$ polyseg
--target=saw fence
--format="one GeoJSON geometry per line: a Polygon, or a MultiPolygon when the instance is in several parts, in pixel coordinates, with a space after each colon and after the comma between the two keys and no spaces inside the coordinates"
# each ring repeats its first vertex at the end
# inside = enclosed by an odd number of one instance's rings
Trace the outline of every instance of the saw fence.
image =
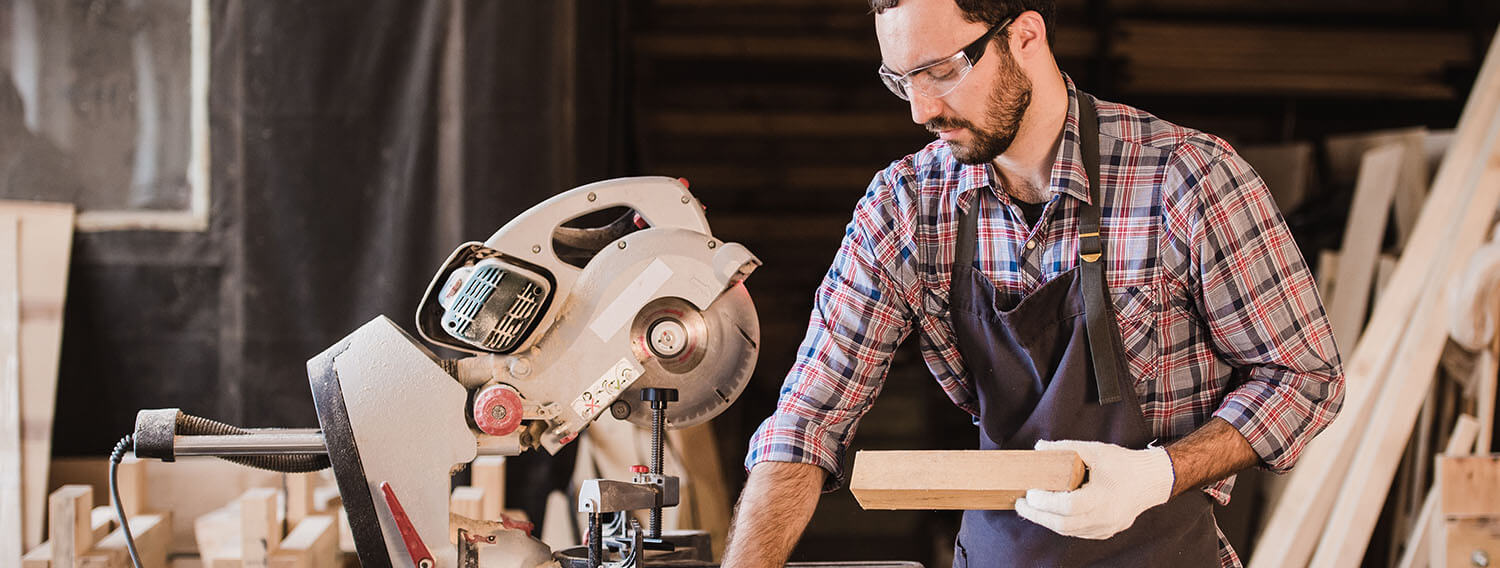
{"type": "Polygon", "coordinates": [[[1494,507],[1494,487],[1496,460],[1458,461],[1453,456],[1491,448],[1496,387],[1496,321],[1500,316],[1500,244],[1494,240],[1495,212],[1500,200],[1500,41],[1492,45],[1452,136],[1415,129],[1336,138],[1325,148],[1334,167],[1357,172],[1356,190],[1341,250],[1322,254],[1317,278],[1344,362],[1347,390],[1341,415],[1327,430],[1311,442],[1294,470],[1269,487],[1270,500],[1249,560],[1252,567],[1358,566],[1375,547],[1388,547],[1387,555],[1404,566],[1485,565],[1500,552],[1500,508],[1494,507]],[[1395,247],[1381,250],[1388,223],[1395,225],[1395,247]],[[1428,155],[1442,154],[1429,185],[1428,155]],[[1431,487],[1435,473],[1460,470],[1469,474],[1442,476],[1437,488],[1431,487]],[[1390,525],[1376,531],[1384,508],[1390,525]],[[1466,509],[1454,509],[1463,502],[1477,503],[1466,509]]]}

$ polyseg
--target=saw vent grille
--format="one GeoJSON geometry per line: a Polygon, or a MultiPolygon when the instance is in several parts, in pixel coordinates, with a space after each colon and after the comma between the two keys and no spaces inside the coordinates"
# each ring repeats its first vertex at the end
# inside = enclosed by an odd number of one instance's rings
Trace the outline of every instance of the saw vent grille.
{"type": "Polygon", "coordinates": [[[541,304],[543,290],[532,282],[525,282],[524,288],[516,295],[515,301],[488,334],[484,341],[485,347],[499,351],[508,350],[522,339],[522,334],[535,316],[541,304]]]}
{"type": "Polygon", "coordinates": [[[496,289],[505,272],[498,267],[480,265],[474,270],[455,299],[447,315],[453,320],[449,322],[449,327],[456,336],[473,338],[472,328],[475,320],[496,289]]]}

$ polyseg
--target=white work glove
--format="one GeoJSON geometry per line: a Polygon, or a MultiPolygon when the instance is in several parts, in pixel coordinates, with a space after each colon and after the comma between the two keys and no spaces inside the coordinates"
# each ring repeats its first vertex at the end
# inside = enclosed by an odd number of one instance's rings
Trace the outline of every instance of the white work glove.
{"type": "Polygon", "coordinates": [[[1130,527],[1141,513],[1168,500],[1175,482],[1175,475],[1171,461],[1163,447],[1150,447],[1144,450],[1133,450],[1107,443],[1084,441],[1042,441],[1035,445],[1036,450],[1071,450],[1077,452],[1088,468],[1088,481],[1074,491],[1049,491],[1033,489],[1016,502],[1015,509],[1020,516],[1063,535],[1097,540],[1106,539],[1130,527]]]}

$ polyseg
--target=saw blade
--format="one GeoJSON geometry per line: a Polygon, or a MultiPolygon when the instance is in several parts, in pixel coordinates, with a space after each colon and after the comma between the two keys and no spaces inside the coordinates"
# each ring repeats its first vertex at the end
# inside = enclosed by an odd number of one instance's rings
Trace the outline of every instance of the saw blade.
{"type": "Polygon", "coordinates": [[[760,333],[756,311],[747,290],[741,283],[728,289],[703,311],[678,298],[660,298],[645,306],[633,320],[631,330],[632,350],[645,368],[644,375],[617,399],[630,405],[629,421],[641,427],[651,428],[652,415],[649,403],[641,401],[642,388],[672,388],[678,390],[678,400],[667,406],[666,425],[671,429],[689,427],[709,420],[727,408],[742,392],[750,380],[758,355],[760,333]]]}

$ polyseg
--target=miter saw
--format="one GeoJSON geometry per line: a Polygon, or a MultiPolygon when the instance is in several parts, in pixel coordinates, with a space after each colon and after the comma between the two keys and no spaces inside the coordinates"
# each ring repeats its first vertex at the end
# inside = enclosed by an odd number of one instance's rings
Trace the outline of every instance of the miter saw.
{"type": "Polygon", "coordinates": [[[695,425],[714,417],[734,401],[748,383],[758,353],[759,327],[754,307],[742,282],[761,262],[744,247],[712,236],[701,205],[678,179],[642,177],[597,182],[559,194],[518,216],[485,241],[460,245],[441,266],[419,305],[415,327],[424,340],[472,356],[441,360],[385,317],[377,317],[308,362],[307,368],[321,429],[243,429],[187,415],[175,409],[140,411],[130,442],[138,457],[171,460],[178,456],[209,455],[282,471],[309,471],[332,466],[347,513],[362,566],[496,567],[640,565],[648,550],[671,549],[675,543],[659,531],[660,508],[677,504],[678,480],[661,472],[661,430],[695,425]],[[508,522],[461,518],[449,512],[450,476],[478,455],[514,455],[536,447],[554,453],[605,413],[653,430],[653,464],[639,468],[633,481],[591,480],[580,489],[579,510],[590,515],[589,546],[558,555],[508,522]],[[652,510],[650,527],[644,529],[620,512],[652,510]]]}

